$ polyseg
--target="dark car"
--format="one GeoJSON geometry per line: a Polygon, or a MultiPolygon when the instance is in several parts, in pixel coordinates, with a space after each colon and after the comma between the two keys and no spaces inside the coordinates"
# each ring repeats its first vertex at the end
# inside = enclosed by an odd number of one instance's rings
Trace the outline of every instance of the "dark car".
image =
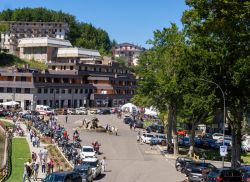
{"type": "Polygon", "coordinates": [[[139,120],[133,120],[131,121],[134,126],[134,122],[136,127],[137,128],[143,128],[143,122],[139,120]]]}
{"type": "Polygon", "coordinates": [[[241,173],[242,177],[242,182],[250,182],[250,165],[244,165],[236,169],[241,173]]]}
{"type": "Polygon", "coordinates": [[[164,133],[164,127],[161,125],[155,124],[151,124],[153,125],[148,126],[146,129],[147,132],[151,132],[164,133]]]}
{"type": "Polygon", "coordinates": [[[242,177],[240,172],[234,169],[230,168],[219,168],[221,169],[216,169],[211,171],[208,175],[207,178],[207,182],[242,182],[242,177]]]}
{"type": "Polygon", "coordinates": [[[133,121],[132,118],[128,117],[125,117],[123,120],[123,121],[125,124],[129,124],[133,121]]]}
{"type": "Polygon", "coordinates": [[[111,113],[110,109],[101,109],[99,112],[100,116],[101,115],[111,114],[111,113]]]}
{"type": "Polygon", "coordinates": [[[56,172],[49,174],[44,180],[43,178],[43,182],[66,182],[70,181],[75,182],[82,182],[82,178],[80,174],[75,172],[56,172]]]}
{"type": "Polygon", "coordinates": [[[74,172],[79,173],[81,175],[82,179],[83,182],[92,182],[93,180],[92,170],[90,166],[86,165],[78,165],[80,166],[76,166],[74,169],[74,172]]]}
{"type": "Polygon", "coordinates": [[[183,172],[187,175],[185,176],[189,176],[189,175],[194,167],[195,168],[197,169],[200,168],[202,169],[207,168],[214,170],[212,169],[217,169],[215,166],[210,163],[200,162],[189,162],[191,163],[187,163],[185,167],[183,168],[183,172]]]}
{"type": "Polygon", "coordinates": [[[188,177],[189,182],[202,182],[206,181],[208,173],[212,170],[211,169],[206,167],[196,167],[192,168],[192,169],[189,174],[188,177]]]}
{"type": "Polygon", "coordinates": [[[192,162],[193,162],[193,160],[189,158],[183,157],[179,157],[176,159],[175,166],[176,170],[180,172],[182,172],[187,163],[192,162]]]}

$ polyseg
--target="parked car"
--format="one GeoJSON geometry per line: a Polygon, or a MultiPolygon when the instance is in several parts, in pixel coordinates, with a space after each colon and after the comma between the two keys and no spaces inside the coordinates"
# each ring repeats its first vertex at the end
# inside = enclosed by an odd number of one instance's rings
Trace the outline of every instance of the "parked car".
{"type": "Polygon", "coordinates": [[[84,107],[79,107],[81,108],[76,108],[75,112],[76,112],[77,115],[87,115],[88,113],[87,109],[84,107]]]}
{"type": "Polygon", "coordinates": [[[70,115],[75,115],[76,114],[76,110],[73,108],[68,108],[67,110],[67,114],[70,115]]]}
{"type": "Polygon", "coordinates": [[[133,120],[131,121],[134,125],[135,123],[136,128],[143,128],[143,122],[139,120],[133,120]]]}
{"type": "Polygon", "coordinates": [[[167,139],[166,135],[160,134],[156,134],[155,136],[158,144],[162,144],[165,143],[166,144],[167,143],[167,139]]]}
{"type": "Polygon", "coordinates": [[[183,172],[187,175],[185,176],[189,176],[189,175],[193,168],[199,168],[203,169],[208,168],[214,170],[212,169],[216,169],[216,167],[210,163],[200,162],[189,162],[191,163],[187,163],[183,170],[183,172]]]}
{"type": "Polygon", "coordinates": [[[111,114],[111,113],[110,109],[100,109],[100,112],[99,110],[98,114],[103,115],[111,114]]]}
{"type": "Polygon", "coordinates": [[[212,138],[216,140],[217,140],[221,137],[223,137],[223,134],[219,133],[214,133],[213,135],[212,133],[212,138]]]}
{"type": "Polygon", "coordinates": [[[96,156],[96,153],[93,147],[91,146],[82,146],[81,152],[81,156],[83,159],[86,158],[92,158],[96,156]]]}
{"type": "Polygon", "coordinates": [[[146,133],[143,133],[141,139],[142,137],[142,141],[145,143],[150,144],[150,143],[152,139],[153,137],[154,139],[154,135],[146,133]]]}
{"type": "Polygon", "coordinates": [[[73,171],[81,175],[82,179],[82,182],[92,182],[93,180],[92,168],[90,166],[86,165],[79,165],[75,167],[73,171]]]}
{"type": "Polygon", "coordinates": [[[97,114],[97,109],[90,109],[90,114],[97,114]]]}
{"type": "Polygon", "coordinates": [[[236,169],[241,173],[242,178],[242,182],[250,182],[250,165],[244,165],[236,169]]]}
{"type": "Polygon", "coordinates": [[[71,181],[78,182],[82,182],[82,178],[81,175],[75,172],[53,172],[55,173],[51,173],[46,177],[44,177],[46,178],[41,181],[45,182],[66,182],[71,181]]]}
{"type": "Polygon", "coordinates": [[[94,179],[100,175],[102,171],[102,167],[100,163],[99,159],[95,158],[87,158],[82,160],[82,165],[83,165],[87,166],[86,165],[91,167],[93,176],[93,180],[94,179]]]}
{"type": "Polygon", "coordinates": [[[54,114],[54,112],[49,106],[43,105],[37,105],[36,107],[36,111],[40,113],[41,115],[45,115],[54,114]]]}
{"type": "Polygon", "coordinates": [[[175,166],[176,170],[180,172],[185,172],[183,170],[185,167],[187,163],[192,162],[193,162],[193,160],[189,158],[183,157],[179,157],[176,159],[175,166]]]}
{"type": "Polygon", "coordinates": [[[125,124],[129,124],[133,121],[132,118],[128,117],[124,117],[123,121],[125,124]]]}
{"type": "Polygon", "coordinates": [[[206,181],[208,173],[212,170],[211,169],[206,167],[195,167],[193,168],[192,168],[188,176],[188,178],[189,182],[202,182],[206,181]]]}
{"type": "Polygon", "coordinates": [[[230,168],[222,168],[220,169],[215,169],[211,171],[208,175],[207,180],[207,182],[242,182],[242,177],[240,172],[234,169],[230,168]]]}
{"type": "Polygon", "coordinates": [[[148,126],[146,129],[147,132],[151,132],[164,133],[164,127],[161,125],[155,124],[151,124],[153,125],[148,126]]]}

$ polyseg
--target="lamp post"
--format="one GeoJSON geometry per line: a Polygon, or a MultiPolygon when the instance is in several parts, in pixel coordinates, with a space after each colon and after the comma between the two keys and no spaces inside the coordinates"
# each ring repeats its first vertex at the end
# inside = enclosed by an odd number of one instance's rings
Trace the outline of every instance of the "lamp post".
{"type": "MultiPolygon", "coordinates": [[[[220,90],[222,94],[223,100],[223,147],[225,144],[225,131],[226,115],[226,108],[225,95],[222,89],[219,84],[216,83],[212,81],[204,79],[198,79],[203,81],[206,82],[216,85],[220,90]]],[[[224,167],[224,156],[222,156],[222,167],[224,167]]]]}

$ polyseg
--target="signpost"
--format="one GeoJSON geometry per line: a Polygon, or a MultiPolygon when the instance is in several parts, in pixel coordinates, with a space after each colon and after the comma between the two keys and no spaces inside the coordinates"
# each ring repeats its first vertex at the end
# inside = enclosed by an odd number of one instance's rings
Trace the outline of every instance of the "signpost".
{"type": "Polygon", "coordinates": [[[220,146],[220,154],[223,158],[224,157],[227,155],[227,146],[223,145],[224,146],[220,146]]]}

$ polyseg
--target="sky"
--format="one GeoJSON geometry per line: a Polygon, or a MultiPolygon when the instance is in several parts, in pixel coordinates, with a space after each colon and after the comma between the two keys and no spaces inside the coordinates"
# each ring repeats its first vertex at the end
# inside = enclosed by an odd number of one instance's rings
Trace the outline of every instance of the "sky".
{"type": "Polygon", "coordinates": [[[78,21],[90,23],[96,27],[101,28],[107,31],[111,40],[115,40],[119,43],[123,43],[125,42],[132,43],[148,48],[150,46],[146,44],[146,41],[153,38],[153,31],[167,27],[172,23],[176,23],[178,27],[182,28],[181,17],[184,10],[189,9],[185,4],[185,0],[126,0],[122,1],[112,0],[0,0],[0,11],[7,9],[13,9],[25,7],[29,7],[33,8],[38,7],[43,7],[54,10],[61,10],[64,12],[74,15],[78,21]]]}

